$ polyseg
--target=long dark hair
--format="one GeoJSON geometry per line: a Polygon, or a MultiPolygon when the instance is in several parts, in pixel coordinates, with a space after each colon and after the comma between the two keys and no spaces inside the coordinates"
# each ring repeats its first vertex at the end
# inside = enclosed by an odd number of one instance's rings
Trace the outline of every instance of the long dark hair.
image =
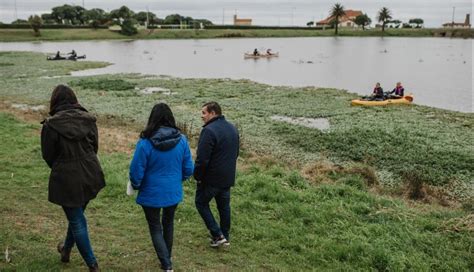
{"type": "Polygon", "coordinates": [[[170,108],[167,104],[163,103],[157,103],[153,108],[150,114],[147,125],[144,130],[140,134],[140,138],[151,138],[154,132],[158,130],[161,127],[169,127],[177,129],[175,120],[172,112],[170,108]]]}
{"type": "Polygon", "coordinates": [[[61,85],[56,86],[53,91],[51,96],[50,103],[50,110],[49,115],[53,115],[57,112],[63,107],[74,106],[80,106],[78,102],[77,98],[75,94],[71,88],[65,85],[59,84],[61,85]]]}

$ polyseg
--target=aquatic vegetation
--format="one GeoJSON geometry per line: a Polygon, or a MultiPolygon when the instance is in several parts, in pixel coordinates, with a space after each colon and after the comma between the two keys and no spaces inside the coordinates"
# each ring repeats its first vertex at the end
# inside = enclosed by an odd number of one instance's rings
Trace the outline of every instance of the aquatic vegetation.
{"type": "Polygon", "coordinates": [[[74,87],[74,86],[78,86],[84,89],[100,90],[109,91],[117,91],[130,90],[135,88],[136,84],[120,79],[102,79],[86,78],[84,79],[80,79],[76,81],[71,81],[69,84],[74,87]]]}

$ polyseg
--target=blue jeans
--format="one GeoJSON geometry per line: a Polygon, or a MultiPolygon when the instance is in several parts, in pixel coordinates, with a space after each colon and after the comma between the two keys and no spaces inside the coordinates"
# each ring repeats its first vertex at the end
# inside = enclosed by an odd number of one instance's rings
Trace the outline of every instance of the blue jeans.
{"type": "Polygon", "coordinates": [[[87,203],[82,207],[77,207],[73,208],[69,207],[62,207],[65,213],[69,223],[66,238],[64,244],[64,249],[69,250],[76,244],[79,251],[82,257],[88,266],[92,266],[97,263],[96,259],[93,252],[90,242],[88,232],[86,219],[84,213],[87,203]]]}
{"type": "Polygon", "coordinates": [[[222,234],[229,241],[229,234],[231,222],[230,193],[230,188],[220,188],[198,184],[196,192],[195,200],[195,204],[198,211],[205,223],[212,237],[218,237],[222,234]],[[213,198],[215,199],[220,219],[220,225],[218,225],[210,209],[209,204],[213,198]]]}
{"type": "Polygon", "coordinates": [[[161,263],[163,269],[172,269],[171,257],[173,241],[174,221],[174,215],[178,204],[172,206],[163,208],[159,208],[155,208],[142,206],[145,214],[146,219],[148,223],[150,233],[154,248],[159,259],[161,263]],[[163,215],[160,221],[160,214],[162,209],[163,209],[163,215]]]}

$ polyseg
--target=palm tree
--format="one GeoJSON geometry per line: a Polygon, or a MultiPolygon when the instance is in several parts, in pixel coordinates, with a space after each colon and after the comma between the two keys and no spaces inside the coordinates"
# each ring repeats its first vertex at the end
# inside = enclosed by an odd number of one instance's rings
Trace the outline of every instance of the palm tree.
{"type": "Polygon", "coordinates": [[[336,36],[338,34],[338,30],[339,18],[345,15],[344,8],[340,3],[336,3],[332,8],[330,12],[330,16],[333,17],[334,17],[335,31],[336,36]]]}
{"type": "Polygon", "coordinates": [[[378,22],[382,22],[382,32],[384,32],[385,26],[388,21],[388,20],[392,18],[391,13],[389,9],[385,7],[383,7],[379,12],[377,18],[378,22]]]}

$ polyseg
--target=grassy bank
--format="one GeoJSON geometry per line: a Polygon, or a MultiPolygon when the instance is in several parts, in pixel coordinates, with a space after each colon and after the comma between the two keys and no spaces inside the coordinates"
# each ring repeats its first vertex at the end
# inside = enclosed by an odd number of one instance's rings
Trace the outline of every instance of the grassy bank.
{"type": "MultiPolygon", "coordinates": [[[[245,154],[240,161],[237,185],[233,191],[233,215],[232,244],[230,248],[217,251],[208,247],[207,233],[193,205],[194,182],[185,183],[185,201],[179,207],[176,215],[174,253],[175,271],[202,270],[276,270],[280,271],[305,270],[366,270],[467,271],[473,266],[470,248],[472,241],[472,227],[468,212],[428,207],[409,207],[401,201],[376,196],[368,192],[364,181],[359,175],[345,175],[329,185],[312,186],[297,173],[274,164],[267,166],[260,163],[247,163],[245,154]]],[[[0,262],[1,271],[46,271],[55,270],[74,271],[84,266],[76,249],[72,252],[72,264],[62,265],[55,250],[56,243],[62,239],[65,232],[66,223],[60,207],[47,202],[47,188],[48,170],[40,156],[39,143],[39,124],[30,124],[18,121],[10,115],[0,114],[1,129],[0,156],[1,173],[0,196],[6,205],[0,211],[0,248],[9,252],[10,263],[0,262]]],[[[155,271],[159,267],[149,237],[142,210],[124,192],[130,155],[122,153],[102,153],[100,155],[108,185],[96,200],[92,201],[87,210],[92,241],[99,262],[105,271],[155,271]]]]}
{"type": "MultiPolygon", "coordinates": [[[[237,30],[226,29],[220,30],[216,29],[202,30],[174,30],[166,29],[140,30],[138,34],[131,36],[125,36],[118,33],[103,29],[94,30],[92,29],[47,29],[41,30],[41,37],[35,37],[33,31],[29,29],[0,29],[0,42],[33,41],[84,40],[125,39],[194,39],[217,38],[254,38],[277,37],[321,37],[334,36],[334,30],[321,30],[261,29],[237,30]]],[[[440,29],[388,29],[383,33],[378,29],[365,30],[341,29],[338,36],[358,36],[362,37],[373,36],[414,37],[429,37],[446,35],[446,30],[440,29]]],[[[474,31],[470,30],[456,30],[453,35],[449,30],[448,36],[469,38],[474,36],[474,31]]]]}
{"type": "Polygon", "coordinates": [[[153,252],[143,213],[133,200],[124,194],[130,155],[138,131],[145,121],[153,104],[163,100],[170,105],[177,119],[189,134],[193,147],[200,128],[199,111],[203,101],[216,100],[222,105],[227,118],[238,124],[243,138],[243,152],[239,161],[237,184],[233,191],[233,215],[232,244],[229,249],[216,251],[208,248],[207,234],[193,204],[194,186],[192,181],[185,184],[185,201],[179,207],[176,219],[174,258],[176,270],[361,270],[470,271],[474,265],[472,258],[473,230],[473,115],[414,105],[410,106],[375,108],[349,107],[350,101],[355,95],[341,90],[327,89],[274,87],[243,80],[182,79],[159,76],[131,75],[109,75],[78,78],[67,76],[70,71],[107,65],[103,63],[81,62],[47,62],[41,53],[0,52],[0,89],[1,109],[15,114],[0,114],[0,194],[2,201],[0,228],[0,248],[9,250],[10,263],[0,261],[0,270],[15,271],[76,270],[82,267],[81,257],[75,249],[72,263],[64,266],[59,263],[54,247],[64,234],[66,223],[60,208],[47,202],[48,169],[40,157],[38,122],[46,111],[23,110],[18,104],[47,105],[52,88],[59,83],[66,83],[72,86],[82,104],[99,117],[101,131],[100,156],[109,185],[87,209],[93,244],[100,264],[107,270],[132,270],[149,271],[158,269],[156,257],[153,252]],[[331,124],[327,131],[273,120],[274,116],[324,118],[331,124]],[[140,92],[148,87],[161,87],[163,92],[146,95],[140,92]],[[20,121],[28,116],[34,116],[34,120],[20,121]],[[421,201],[406,201],[405,196],[421,201]]]}

